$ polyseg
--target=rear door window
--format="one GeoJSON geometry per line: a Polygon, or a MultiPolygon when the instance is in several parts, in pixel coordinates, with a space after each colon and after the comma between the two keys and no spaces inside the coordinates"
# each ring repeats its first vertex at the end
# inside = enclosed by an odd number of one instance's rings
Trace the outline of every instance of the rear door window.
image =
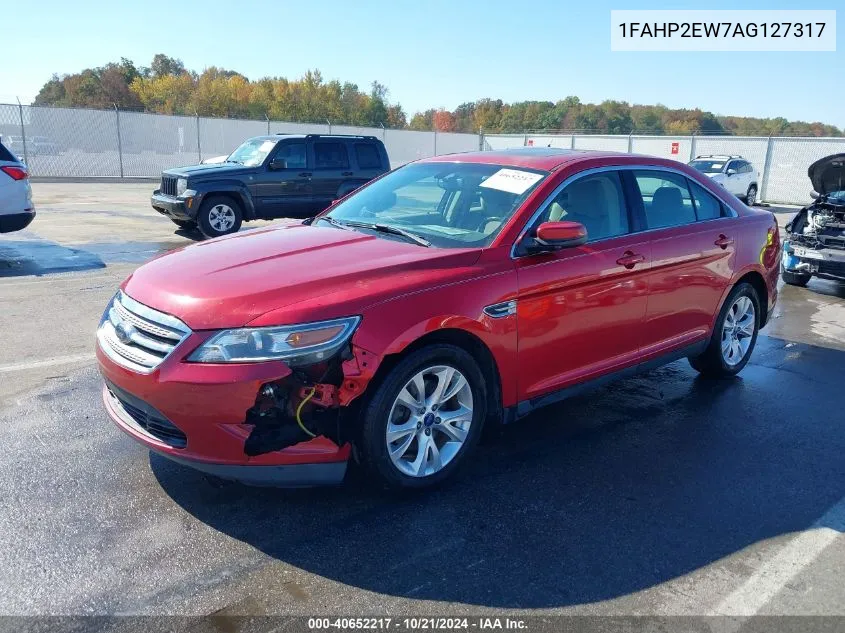
{"type": "Polygon", "coordinates": [[[358,167],[361,169],[377,169],[382,166],[378,150],[374,144],[368,143],[357,143],[354,145],[358,167]]]}
{"type": "Polygon", "coordinates": [[[338,142],[324,142],[314,142],[315,169],[348,169],[349,165],[348,152],[345,144],[338,142]]]}
{"type": "Polygon", "coordinates": [[[696,215],[698,220],[708,220],[722,217],[726,215],[723,207],[719,200],[695,182],[690,180],[689,184],[692,194],[696,215]]]}
{"type": "Polygon", "coordinates": [[[633,175],[641,197],[646,220],[647,228],[652,229],[683,225],[695,222],[697,218],[688,186],[686,177],[671,172],[642,170],[633,170],[633,175]]]}

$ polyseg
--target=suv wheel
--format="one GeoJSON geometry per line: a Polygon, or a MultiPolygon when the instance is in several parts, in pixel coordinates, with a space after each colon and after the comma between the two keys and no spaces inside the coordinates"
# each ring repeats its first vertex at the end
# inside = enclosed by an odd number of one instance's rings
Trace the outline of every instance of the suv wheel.
{"type": "Polygon", "coordinates": [[[242,212],[240,206],[230,198],[219,196],[212,196],[203,202],[197,215],[197,221],[201,231],[207,238],[211,238],[237,232],[240,228],[242,223],[242,212]]]}
{"type": "Polygon", "coordinates": [[[747,191],[746,198],[746,205],[750,207],[756,203],[757,189],[756,185],[750,185],[747,191]]]}
{"type": "Polygon", "coordinates": [[[390,371],[363,411],[361,446],[362,462],[390,488],[424,488],[437,484],[452,475],[472,450],[480,437],[486,413],[487,396],[484,377],[474,358],[462,349],[451,345],[439,344],[423,348],[411,354],[390,371]]]}
{"type": "Polygon", "coordinates": [[[735,287],[726,300],[717,319],[707,348],[701,355],[690,359],[691,366],[704,375],[711,377],[726,377],[735,375],[744,368],[750,357],[757,339],[761,314],[759,299],[753,286],[747,283],[741,283],[735,287]]]}

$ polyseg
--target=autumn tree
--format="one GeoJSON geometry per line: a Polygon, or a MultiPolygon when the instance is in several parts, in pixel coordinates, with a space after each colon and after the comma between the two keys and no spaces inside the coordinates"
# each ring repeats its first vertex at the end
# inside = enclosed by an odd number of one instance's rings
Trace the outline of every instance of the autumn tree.
{"type": "Polygon", "coordinates": [[[613,134],[720,134],[755,135],[842,136],[842,129],[819,122],[789,121],[782,117],[762,118],[719,115],[696,108],[672,109],[660,104],[630,104],[624,101],[606,100],[598,104],[583,103],[577,96],[569,96],[555,102],[534,100],[506,103],[499,99],[486,98],[460,104],[453,110],[429,108],[408,118],[400,104],[390,104],[388,87],[374,80],[366,91],[354,83],[324,79],[319,70],[309,70],[301,78],[265,77],[253,80],[234,70],[210,67],[198,73],[188,70],[181,60],[160,53],[154,56],[149,67],[139,67],[127,59],[63,76],[53,75],[39,91],[34,104],[76,107],[144,109],[149,112],[257,119],[338,124],[432,131],[480,132],[571,131],[613,134]]]}

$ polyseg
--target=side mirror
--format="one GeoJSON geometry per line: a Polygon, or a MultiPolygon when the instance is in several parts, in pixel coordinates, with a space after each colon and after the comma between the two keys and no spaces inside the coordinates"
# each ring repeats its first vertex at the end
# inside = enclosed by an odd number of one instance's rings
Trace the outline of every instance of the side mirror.
{"type": "Polygon", "coordinates": [[[816,200],[820,197],[820,194],[819,193],[815,191],[811,191],[810,194],[811,199],[816,200]]]}
{"type": "Polygon", "coordinates": [[[272,160],[269,165],[269,170],[283,170],[287,168],[287,164],[286,159],[277,157],[272,160]]]}
{"type": "Polygon", "coordinates": [[[536,246],[534,250],[547,251],[579,246],[583,244],[587,241],[587,231],[585,226],[581,223],[570,221],[563,221],[551,222],[543,222],[537,229],[534,239],[536,246]]]}
{"type": "Polygon", "coordinates": [[[726,171],[726,175],[729,176],[735,175],[737,172],[735,169],[731,168],[726,171]]]}

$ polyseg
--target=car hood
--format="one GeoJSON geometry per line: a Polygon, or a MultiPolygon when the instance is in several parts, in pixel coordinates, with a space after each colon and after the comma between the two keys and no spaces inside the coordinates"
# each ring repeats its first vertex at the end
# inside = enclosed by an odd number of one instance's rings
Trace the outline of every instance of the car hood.
{"type": "Polygon", "coordinates": [[[167,170],[162,173],[173,176],[194,177],[203,177],[208,176],[212,177],[223,176],[237,175],[254,170],[254,168],[245,166],[237,163],[218,163],[214,164],[203,164],[180,167],[167,170]]]}
{"type": "Polygon", "coordinates": [[[841,191],[845,190],[845,153],[841,153],[825,157],[811,164],[808,170],[808,175],[811,180],[813,190],[821,194],[825,194],[837,191],[841,191]]]}
{"type": "Polygon", "coordinates": [[[252,230],[189,246],[154,259],[136,270],[123,286],[124,291],[135,300],[179,318],[194,330],[240,327],[252,323],[256,325],[280,325],[360,314],[366,307],[403,294],[469,278],[478,273],[474,267],[481,249],[447,249],[429,248],[363,233],[328,227],[314,227],[298,223],[286,226],[252,230]]]}

